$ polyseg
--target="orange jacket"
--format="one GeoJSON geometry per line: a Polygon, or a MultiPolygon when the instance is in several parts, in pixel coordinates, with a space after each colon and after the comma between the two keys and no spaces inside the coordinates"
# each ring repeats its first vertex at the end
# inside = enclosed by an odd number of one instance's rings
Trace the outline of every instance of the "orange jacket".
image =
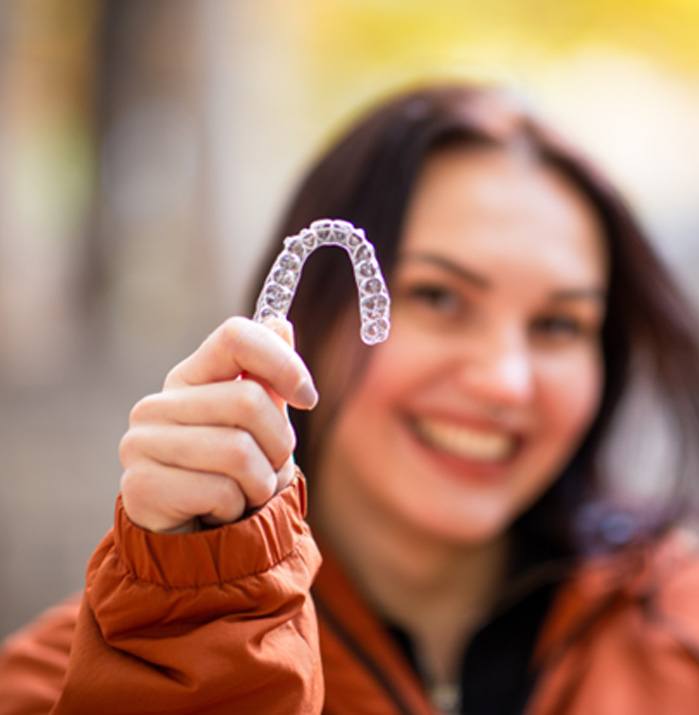
{"type": "MultiPolygon", "coordinates": [[[[185,535],[156,535],[132,525],[117,501],[115,526],[99,546],[89,564],[84,595],[56,607],[8,641],[0,658],[0,715],[46,713],[89,713],[93,715],[164,713],[286,715],[300,713],[391,715],[436,715],[416,677],[394,643],[330,558],[320,568],[314,589],[319,605],[317,618],[309,590],[320,565],[320,556],[305,522],[305,486],[302,476],[253,516],[222,528],[185,535]]],[[[599,559],[581,566],[559,591],[540,636],[534,656],[541,672],[527,715],[696,714],[699,708],[699,558],[684,536],[676,534],[656,547],[599,559]]]]}

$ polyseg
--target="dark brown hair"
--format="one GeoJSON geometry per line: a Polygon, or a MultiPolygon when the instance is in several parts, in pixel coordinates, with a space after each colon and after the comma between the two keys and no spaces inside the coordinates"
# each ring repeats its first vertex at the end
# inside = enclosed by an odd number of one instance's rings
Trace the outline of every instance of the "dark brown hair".
{"type": "MultiPolygon", "coordinates": [[[[415,182],[428,154],[451,143],[525,148],[541,161],[557,168],[592,202],[604,226],[611,261],[607,313],[602,335],[605,386],[599,411],[584,440],[557,482],[515,525],[529,538],[554,543],[567,552],[591,546],[606,548],[620,541],[656,534],[680,515],[681,506],[688,504],[699,433],[699,356],[693,312],[664,266],[656,256],[621,196],[588,162],[548,128],[524,111],[510,95],[496,88],[459,85],[421,87],[387,100],[361,117],[311,167],[288,206],[263,265],[266,270],[279,250],[282,237],[297,233],[317,218],[343,218],[366,230],[389,281],[401,239],[404,218],[415,182]],[[609,525],[620,524],[618,508],[605,503],[605,481],[600,462],[601,448],[634,372],[642,368],[651,377],[672,421],[681,462],[675,465],[672,495],[660,508],[633,515],[633,528],[609,530],[609,525]]],[[[289,317],[295,325],[297,347],[312,371],[317,367],[327,337],[356,298],[352,274],[339,251],[319,251],[309,260],[289,317]]],[[[297,460],[311,481],[325,424],[310,430],[308,413],[291,413],[298,437],[297,460]]]]}

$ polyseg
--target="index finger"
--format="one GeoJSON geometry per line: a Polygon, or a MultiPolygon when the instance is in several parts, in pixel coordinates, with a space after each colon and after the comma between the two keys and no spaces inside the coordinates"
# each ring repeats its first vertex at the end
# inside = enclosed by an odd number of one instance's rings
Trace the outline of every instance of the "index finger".
{"type": "Polygon", "coordinates": [[[242,317],[234,317],[227,320],[209,335],[197,350],[173,368],[166,377],[164,389],[169,389],[235,379],[244,372],[265,382],[284,400],[299,408],[313,408],[318,398],[311,374],[301,358],[287,342],[270,328],[242,317]]]}

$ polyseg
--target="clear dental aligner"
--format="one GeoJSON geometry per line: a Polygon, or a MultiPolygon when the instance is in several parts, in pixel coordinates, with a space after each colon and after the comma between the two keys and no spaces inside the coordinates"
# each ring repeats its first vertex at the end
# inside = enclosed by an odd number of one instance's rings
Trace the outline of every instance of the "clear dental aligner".
{"type": "Polygon", "coordinates": [[[298,285],[303,264],[310,254],[322,246],[337,246],[346,250],[353,265],[359,296],[359,308],[361,321],[360,338],[369,346],[386,340],[390,330],[390,297],[371,243],[366,239],[364,231],[343,220],[322,219],[313,222],[309,228],[305,228],[297,235],[284,238],[284,248],[276,259],[265,281],[257,302],[254,320],[260,322],[271,317],[286,318],[298,285]]]}

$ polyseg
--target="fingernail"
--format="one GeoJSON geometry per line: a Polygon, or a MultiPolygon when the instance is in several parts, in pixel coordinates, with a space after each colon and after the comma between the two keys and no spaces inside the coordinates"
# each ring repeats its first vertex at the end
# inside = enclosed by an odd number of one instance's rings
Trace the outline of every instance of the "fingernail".
{"type": "Polygon", "coordinates": [[[312,382],[307,378],[303,378],[294,391],[294,398],[295,402],[308,406],[308,410],[315,407],[319,398],[318,392],[312,382]]]}

